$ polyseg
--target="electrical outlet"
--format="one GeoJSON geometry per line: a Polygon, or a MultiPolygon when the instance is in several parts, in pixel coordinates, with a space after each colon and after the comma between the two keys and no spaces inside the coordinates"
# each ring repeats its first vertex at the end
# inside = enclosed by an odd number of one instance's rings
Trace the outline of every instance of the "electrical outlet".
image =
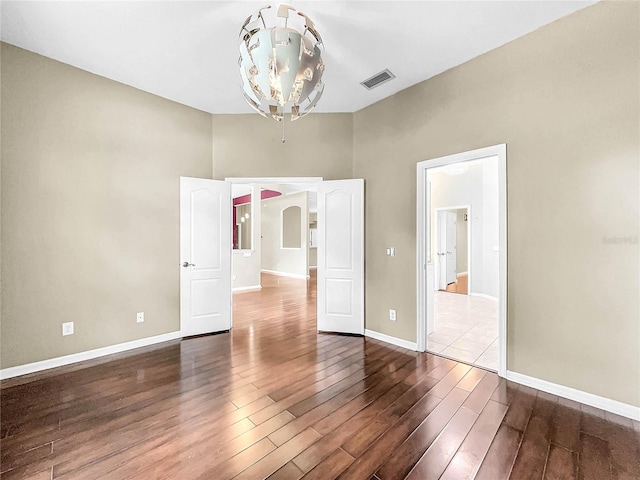
{"type": "Polygon", "coordinates": [[[390,309],[389,312],[389,320],[392,321],[396,321],[396,310],[392,309],[390,309]]]}
{"type": "Polygon", "coordinates": [[[74,334],[74,322],[66,322],[62,324],[62,335],[65,336],[74,334]]]}
{"type": "Polygon", "coordinates": [[[137,323],[143,323],[144,321],[144,312],[138,312],[137,315],[137,323]]]}

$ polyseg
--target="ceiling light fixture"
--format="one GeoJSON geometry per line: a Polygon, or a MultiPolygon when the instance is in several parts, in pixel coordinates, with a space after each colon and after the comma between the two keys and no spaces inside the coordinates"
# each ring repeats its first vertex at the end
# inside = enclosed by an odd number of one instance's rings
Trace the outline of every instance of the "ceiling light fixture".
{"type": "Polygon", "coordinates": [[[323,92],[324,85],[321,80],[324,69],[324,64],[321,57],[322,40],[310,18],[287,4],[281,4],[276,11],[282,26],[267,27],[265,20],[265,13],[271,6],[264,7],[246,19],[240,31],[240,52],[239,63],[243,94],[250,106],[263,116],[270,116],[283,124],[282,144],[285,142],[284,131],[284,122],[285,114],[289,114],[292,121],[308,114],[314,109],[323,92]],[[288,24],[295,19],[303,24],[302,33],[288,24]],[[297,16],[289,17],[291,11],[296,12],[297,16]]]}

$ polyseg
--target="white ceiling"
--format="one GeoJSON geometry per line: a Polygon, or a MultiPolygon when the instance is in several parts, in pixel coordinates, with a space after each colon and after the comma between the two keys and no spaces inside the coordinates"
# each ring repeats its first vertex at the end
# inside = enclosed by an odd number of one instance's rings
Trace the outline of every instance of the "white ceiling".
{"type": "MultiPolygon", "coordinates": [[[[267,1],[1,1],[1,37],[3,41],[163,97],[212,113],[252,113],[242,98],[238,68],[238,32],[245,19],[256,10],[267,5],[267,1]]],[[[325,90],[316,112],[353,112],[488,51],[595,2],[562,0],[550,1],[305,1],[291,0],[290,4],[311,17],[324,40],[325,90]],[[388,67],[398,77],[370,92],[358,83],[388,67]]]]}

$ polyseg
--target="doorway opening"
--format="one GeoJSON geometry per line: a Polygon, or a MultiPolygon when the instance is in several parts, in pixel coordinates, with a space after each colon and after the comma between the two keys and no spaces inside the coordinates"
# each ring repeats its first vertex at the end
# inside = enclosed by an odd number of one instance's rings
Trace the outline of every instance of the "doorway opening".
{"type": "Polygon", "coordinates": [[[231,180],[233,212],[232,216],[234,225],[232,263],[233,310],[234,324],[255,320],[258,316],[251,314],[251,305],[255,303],[274,303],[274,311],[286,305],[288,321],[295,327],[294,323],[302,321],[308,323],[308,316],[315,323],[317,281],[316,283],[317,246],[312,244],[312,228],[317,228],[317,183],[308,179],[235,179],[231,180]]]}
{"type": "Polygon", "coordinates": [[[256,290],[261,288],[260,272],[279,276],[300,279],[309,279],[309,269],[316,266],[317,256],[310,248],[311,226],[317,224],[317,185],[313,183],[272,183],[258,182],[247,184],[238,182],[245,179],[235,179],[231,182],[233,211],[233,292],[256,290]]]}
{"type": "MultiPolygon", "coordinates": [[[[235,232],[238,247],[234,253],[242,259],[251,258],[259,265],[256,272],[263,273],[259,257],[253,254],[261,243],[252,239],[247,245],[246,240],[254,237],[260,210],[254,201],[249,209],[235,210],[232,202],[231,181],[184,177],[180,177],[180,324],[183,337],[229,331],[233,328],[232,315],[232,241],[235,232]],[[236,232],[237,218],[243,218],[252,225],[246,232],[236,232]],[[231,222],[234,214],[236,222],[231,222]]],[[[364,335],[364,179],[330,180],[314,179],[305,181],[270,179],[239,179],[237,183],[253,184],[268,183],[308,183],[316,180],[318,196],[317,235],[317,299],[316,319],[317,331],[364,335]]],[[[277,234],[281,250],[293,249],[302,255],[307,254],[307,217],[302,218],[302,208],[285,208],[280,211],[282,223],[294,226],[277,234]]],[[[263,283],[259,280],[253,286],[263,283]]]]}
{"type": "Polygon", "coordinates": [[[325,181],[319,177],[285,178],[227,178],[224,182],[252,188],[251,213],[239,212],[236,217],[244,216],[247,222],[251,218],[253,241],[250,249],[239,248],[233,251],[233,265],[232,280],[235,291],[262,290],[266,284],[281,286],[286,282],[297,280],[306,281],[310,296],[316,298],[317,331],[364,335],[364,179],[354,179],[325,181]],[[263,197],[266,190],[273,192],[268,198],[263,197]]]}
{"type": "Polygon", "coordinates": [[[418,348],[498,372],[503,377],[506,372],[506,146],[504,144],[418,163],[418,252],[418,348]]]}
{"type": "Polygon", "coordinates": [[[438,207],[434,209],[436,213],[436,220],[433,230],[435,254],[434,258],[436,278],[435,282],[437,290],[465,295],[469,294],[469,286],[471,251],[471,205],[460,206],[438,207]]]}

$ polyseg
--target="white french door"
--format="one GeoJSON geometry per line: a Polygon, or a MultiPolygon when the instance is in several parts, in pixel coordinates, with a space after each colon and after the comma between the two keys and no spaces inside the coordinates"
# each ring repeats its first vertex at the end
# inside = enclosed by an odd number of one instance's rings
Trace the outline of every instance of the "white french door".
{"type": "Polygon", "coordinates": [[[364,335],[364,179],[326,181],[318,183],[318,252],[317,283],[317,330],[322,331],[364,335]]]}
{"type": "MultiPolygon", "coordinates": [[[[231,222],[231,182],[181,177],[180,224],[180,253],[181,257],[180,296],[181,329],[183,337],[229,330],[232,325],[231,250],[232,227],[231,222]]],[[[357,334],[364,335],[364,180],[318,181],[318,254],[317,327],[319,331],[357,334]]]]}
{"type": "Polygon", "coordinates": [[[230,183],[206,179],[180,177],[180,312],[182,337],[230,330],[232,322],[231,270],[231,198],[230,183]]]}

